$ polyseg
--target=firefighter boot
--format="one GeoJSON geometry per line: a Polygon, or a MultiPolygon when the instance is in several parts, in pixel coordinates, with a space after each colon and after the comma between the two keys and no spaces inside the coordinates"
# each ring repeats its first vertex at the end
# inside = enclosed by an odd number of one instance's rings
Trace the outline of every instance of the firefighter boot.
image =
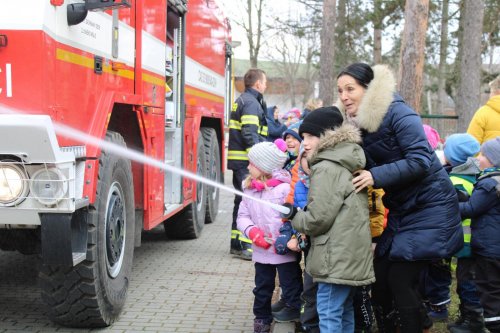
{"type": "Polygon", "coordinates": [[[239,230],[233,229],[231,231],[230,254],[236,255],[240,256],[242,251],[241,247],[241,243],[239,239],[241,233],[239,230]]]}
{"type": "Polygon", "coordinates": [[[485,332],[485,325],[483,315],[481,309],[475,310],[470,310],[464,309],[461,305],[460,310],[460,316],[456,322],[446,325],[451,333],[481,333],[485,332]]]}
{"type": "Polygon", "coordinates": [[[253,251],[252,246],[252,241],[244,236],[242,234],[239,239],[241,244],[241,249],[242,249],[241,253],[239,257],[242,259],[247,260],[252,260],[252,255],[253,251]]]}
{"type": "Polygon", "coordinates": [[[252,260],[252,241],[244,236],[240,230],[232,229],[231,234],[231,243],[230,254],[238,255],[241,259],[248,260],[252,260]]]}
{"type": "Polygon", "coordinates": [[[373,308],[379,333],[396,333],[396,327],[394,315],[394,311],[390,312],[389,312],[385,310],[380,306],[373,306],[373,308]]]}

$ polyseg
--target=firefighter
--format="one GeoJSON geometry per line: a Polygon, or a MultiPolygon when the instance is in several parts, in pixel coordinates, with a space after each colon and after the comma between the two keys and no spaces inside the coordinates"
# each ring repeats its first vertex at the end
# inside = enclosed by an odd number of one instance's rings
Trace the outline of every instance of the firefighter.
{"type": "MultiPolygon", "coordinates": [[[[267,107],[263,98],[263,94],[267,86],[267,80],[265,72],[259,69],[249,69],[244,76],[245,91],[238,97],[233,105],[230,118],[228,152],[228,168],[233,171],[233,187],[242,192],[242,183],[248,174],[248,166],[249,162],[247,154],[251,147],[255,144],[266,140],[268,133],[267,123],[265,118],[267,107]]],[[[232,223],[230,253],[238,255],[242,258],[247,260],[251,260],[252,256],[251,240],[245,237],[237,228],[236,220],[240,203],[242,198],[236,195],[234,200],[233,217],[232,223]]]]}

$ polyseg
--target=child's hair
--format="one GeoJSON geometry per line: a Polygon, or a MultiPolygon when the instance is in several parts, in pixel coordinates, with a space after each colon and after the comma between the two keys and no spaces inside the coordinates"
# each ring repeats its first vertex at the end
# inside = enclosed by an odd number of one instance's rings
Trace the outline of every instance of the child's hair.
{"type": "Polygon", "coordinates": [[[323,102],[321,99],[317,98],[310,98],[305,105],[305,108],[310,110],[314,110],[322,106],[323,106],[323,102]]]}
{"type": "MultiPolygon", "coordinates": [[[[267,180],[271,179],[272,178],[272,174],[262,173],[256,180],[260,182],[266,186],[267,188],[266,184],[267,180]]],[[[249,175],[244,179],[243,186],[245,188],[250,188],[253,179],[251,175],[249,175]]]]}

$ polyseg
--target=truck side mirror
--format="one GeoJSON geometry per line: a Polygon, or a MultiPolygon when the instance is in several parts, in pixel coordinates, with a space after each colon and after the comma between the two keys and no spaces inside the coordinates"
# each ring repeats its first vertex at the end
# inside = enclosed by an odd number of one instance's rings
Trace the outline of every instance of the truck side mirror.
{"type": "Polygon", "coordinates": [[[84,21],[87,15],[88,11],[85,3],[76,3],[72,4],[68,4],[67,9],[67,22],[69,26],[76,25],[84,21]]]}

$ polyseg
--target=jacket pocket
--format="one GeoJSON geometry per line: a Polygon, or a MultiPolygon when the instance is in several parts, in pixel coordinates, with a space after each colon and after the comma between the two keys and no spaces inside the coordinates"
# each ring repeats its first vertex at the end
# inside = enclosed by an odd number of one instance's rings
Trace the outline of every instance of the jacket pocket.
{"type": "Polygon", "coordinates": [[[311,249],[307,259],[309,268],[308,270],[310,274],[314,277],[324,277],[328,275],[329,271],[329,256],[328,245],[329,235],[320,235],[312,238],[311,245],[311,249]]]}

